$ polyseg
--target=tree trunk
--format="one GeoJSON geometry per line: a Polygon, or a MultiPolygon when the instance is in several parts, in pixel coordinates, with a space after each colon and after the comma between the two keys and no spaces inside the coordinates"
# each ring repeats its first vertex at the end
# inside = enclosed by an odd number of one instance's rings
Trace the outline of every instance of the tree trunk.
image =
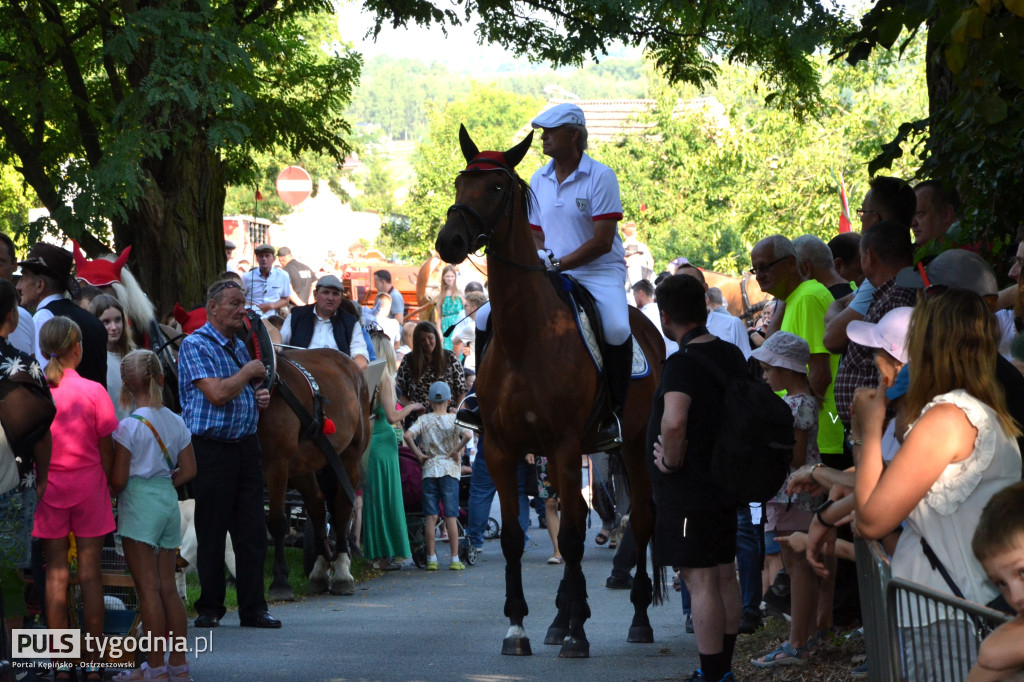
{"type": "Polygon", "coordinates": [[[223,211],[225,196],[224,161],[209,149],[201,133],[189,142],[184,142],[161,158],[147,161],[144,166],[149,180],[145,195],[130,212],[124,227],[115,228],[115,238],[118,251],[129,245],[133,247],[129,266],[153,302],[161,319],[172,310],[177,301],[186,309],[205,304],[205,289],[225,270],[223,227],[223,211]]]}

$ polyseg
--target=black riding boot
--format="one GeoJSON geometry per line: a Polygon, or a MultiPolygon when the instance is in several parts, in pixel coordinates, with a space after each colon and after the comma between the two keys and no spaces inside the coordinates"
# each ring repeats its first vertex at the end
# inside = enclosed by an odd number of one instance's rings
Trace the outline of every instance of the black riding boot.
{"type": "Polygon", "coordinates": [[[477,433],[482,433],[482,422],[476,395],[475,389],[467,394],[456,414],[456,424],[462,428],[469,429],[477,433]]]}
{"type": "Polygon", "coordinates": [[[605,346],[605,367],[613,413],[602,424],[597,434],[596,443],[597,450],[607,452],[614,450],[622,444],[621,428],[620,421],[623,417],[632,371],[632,351],[633,341],[631,336],[625,343],[617,346],[605,346]]]}

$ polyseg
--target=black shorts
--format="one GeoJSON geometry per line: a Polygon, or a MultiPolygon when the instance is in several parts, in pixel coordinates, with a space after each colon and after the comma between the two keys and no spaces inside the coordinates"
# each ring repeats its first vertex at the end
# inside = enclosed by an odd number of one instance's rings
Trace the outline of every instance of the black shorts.
{"type": "Polygon", "coordinates": [[[684,511],[658,509],[656,520],[653,564],[657,566],[669,566],[689,568],[708,568],[733,562],[736,556],[737,540],[737,512],[734,507],[684,511]]]}

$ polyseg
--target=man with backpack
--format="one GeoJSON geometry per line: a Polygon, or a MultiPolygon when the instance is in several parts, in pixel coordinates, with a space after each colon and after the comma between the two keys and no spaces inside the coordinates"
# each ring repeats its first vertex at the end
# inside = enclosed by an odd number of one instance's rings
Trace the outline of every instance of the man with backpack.
{"type": "Polygon", "coordinates": [[[739,585],[733,563],[736,552],[737,504],[712,475],[712,459],[726,386],[718,376],[735,377],[748,373],[743,354],[734,346],[711,335],[705,326],[707,317],[704,286],[689,275],[673,275],[657,286],[656,298],[665,335],[679,344],[681,350],[665,360],[648,430],[648,449],[653,455],[652,479],[656,509],[654,566],[678,566],[691,595],[693,620],[701,666],[689,680],[732,681],[731,662],[742,610],[739,585]]]}

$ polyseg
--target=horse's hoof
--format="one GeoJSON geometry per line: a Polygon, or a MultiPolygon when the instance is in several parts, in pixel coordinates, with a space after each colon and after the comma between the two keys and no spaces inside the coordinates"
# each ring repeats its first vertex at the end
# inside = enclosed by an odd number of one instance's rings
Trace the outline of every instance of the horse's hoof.
{"type": "Polygon", "coordinates": [[[295,601],[295,596],[293,590],[289,587],[271,587],[268,591],[268,596],[271,601],[279,602],[282,601],[288,602],[295,601]]]}
{"type": "Polygon", "coordinates": [[[315,594],[322,594],[328,591],[329,587],[328,580],[326,576],[322,577],[311,577],[309,580],[308,585],[310,593],[315,594]]]}
{"type": "Polygon", "coordinates": [[[649,626],[630,626],[627,639],[627,643],[653,643],[653,629],[649,626]]]}
{"type": "Polygon", "coordinates": [[[559,653],[559,658],[589,658],[589,642],[584,639],[578,639],[571,637],[566,637],[559,653]]]}
{"type": "Polygon", "coordinates": [[[544,641],[544,645],[562,645],[567,637],[569,636],[569,628],[556,626],[553,625],[548,628],[544,641]]]}
{"type": "Polygon", "coordinates": [[[530,644],[529,638],[525,637],[506,637],[503,641],[501,655],[520,656],[528,656],[532,655],[532,650],[530,644]]]}
{"type": "Polygon", "coordinates": [[[330,593],[333,595],[350,596],[355,594],[355,584],[354,580],[340,580],[338,581],[333,581],[330,585],[330,593]]]}

